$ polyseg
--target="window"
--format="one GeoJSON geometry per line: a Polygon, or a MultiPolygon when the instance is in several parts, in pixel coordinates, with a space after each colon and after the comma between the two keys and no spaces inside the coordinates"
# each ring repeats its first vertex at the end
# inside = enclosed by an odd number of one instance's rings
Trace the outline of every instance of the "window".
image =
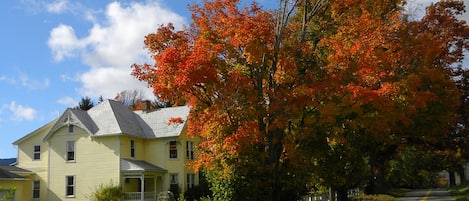
{"type": "Polygon", "coordinates": [[[195,174],[191,173],[190,173],[188,174],[187,175],[187,189],[189,189],[193,187],[194,187],[195,183],[195,174]]]}
{"type": "Polygon", "coordinates": [[[73,141],[67,141],[66,147],[67,153],[66,160],[69,161],[75,161],[75,142],[73,141]]]}
{"type": "Polygon", "coordinates": [[[33,158],[35,160],[40,160],[41,152],[41,146],[39,145],[34,145],[33,158]]]}
{"type": "Polygon", "coordinates": [[[186,158],[191,160],[194,159],[194,149],[193,142],[187,141],[186,144],[186,158]]]}
{"type": "Polygon", "coordinates": [[[171,174],[170,175],[170,184],[172,185],[176,184],[177,186],[178,182],[178,174],[177,173],[173,173],[171,174]]]}
{"type": "Polygon", "coordinates": [[[39,199],[40,197],[40,181],[34,181],[33,184],[33,199],[39,199]]]}
{"type": "Polygon", "coordinates": [[[131,157],[135,157],[135,144],[134,140],[131,140],[130,143],[130,153],[131,157]]]}
{"type": "Polygon", "coordinates": [[[73,133],[74,129],[74,126],[71,124],[69,124],[68,127],[68,131],[69,133],[73,133]]]}
{"type": "Polygon", "coordinates": [[[75,176],[66,176],[66,197],[75,197],[75,176]]]}
{"type": "Polygon", "coordinates": [[[170,141],[170,159],[177,159],[177,142],[175,141],[170,141]]]}

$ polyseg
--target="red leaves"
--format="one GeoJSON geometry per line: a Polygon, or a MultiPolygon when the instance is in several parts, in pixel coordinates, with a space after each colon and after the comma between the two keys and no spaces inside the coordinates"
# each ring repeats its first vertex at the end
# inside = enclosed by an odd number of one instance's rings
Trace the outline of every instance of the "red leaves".
{"type": "Polygon", "coordinates": [[[180,117],[171,117],[168,121],[168,125],[177,124],[181,124],[185,121],[180,117]]]}
{"type": "MultiPolygon", "coordinates": [[[[299,40],[302,23],[293,18],[282,32],[282,42],[275,28],[273,13],[263,11],[256,5],[243,9],[239,9],[238,1],[215,0],[191,7],[194,23],[186,30],[176,31],[171,24],[159,27],[157,32],[146,37],[145,43],[156,64],[133,65],[133,75],[139,79],[148,82],[160,98],[174,102],[185,100],[192,109],[188,122],[188,134],[201,138],[198,160],[193,164],[195,168],[219,166],[223,168],[235,168],[250,158],[258,159],[270,154],[265,152],[269,145],[278,146],[283,158],[293,159],[297,151],[298,139],[329,138],[331,143],[345,144],[359,141],[358,135],[368,134],[380,141],[390,140],[390,134],[401,133],[401,127],[411,125],[420,111],[428,106],[442,104],[437,100],[444,97],[451,104],[452,87],[448,87],[450,82],[444,69],[461,58],[462,49],[467,48],[468,30],[464,23],[455,21],[450,14],[453,10],[445,3],[428,10],[429,15],[420,22],[408,22],[404,20],[398,0],[333,1],[324,15],[313,19],[319,22],[306,28],[305,41],[299,40]],[[269,136],[275,130],[279,131],[278,137],[269,136]],[[328,132],[319,132],[314,129],[324,129],[328,132]],[[333,27],[318,31],[322,27],[333,27]]],[[[182,123],[181,118],[172,118],[167,124],[182,123]]],[[[452,108],[439,105],[436,109],[444,116],[444,109],[452,108]]]]}

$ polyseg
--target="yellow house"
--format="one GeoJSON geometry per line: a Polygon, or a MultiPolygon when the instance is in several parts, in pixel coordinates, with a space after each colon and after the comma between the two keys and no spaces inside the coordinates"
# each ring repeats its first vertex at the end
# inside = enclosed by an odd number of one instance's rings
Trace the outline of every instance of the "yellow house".
{"type": "MultiPolygon", "coordinates": [[[[18,154],[16,167],[31,171],[29,193],[23,193],[23,200],[42,200],[46,201],[65,200],[90,200],[90,196],[99,186],[111,183],[121,185],[124,192],[124,200],[156,200],[156,193],[177,187],[181,193],[198,184],[198,175],[192,170],[185,166],[186,162],[194,159],[194,146],[198,141],[185,135],[186,124],[189,108],[185,106],[150,110],[132,111],[118,101],[106,100],[89,110],[67,109],[60,117],[36,130],[13,143],[18,146],[18,154]],[[181,120],[174,123],[169,123],[171,118],[181,120]]],[[[22,190],[28,192],[28,187],[22,190]]],[[[149,108],[147,104],[144,108],[149,108]]]]}
{"type": "Polygon", "coordinates": [[[4,165],[0,165],[0,200],[10,194],[10,189],[13,189],[14,191],[11,196],[11,200],[17,201],[28,200],[24,198],[30,197],[30,193],[33,193],[29,190],[25,190],[31,188],[29,178],[32,174],[32,172],[14,166],[4,165]]]}

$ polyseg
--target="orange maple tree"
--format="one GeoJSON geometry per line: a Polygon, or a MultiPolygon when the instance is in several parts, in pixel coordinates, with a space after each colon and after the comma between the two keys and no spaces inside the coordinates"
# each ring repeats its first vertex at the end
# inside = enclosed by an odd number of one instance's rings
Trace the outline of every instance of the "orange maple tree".
{"type": "MultiPolygon", "coordinates": [[[[244,190],[251,191],[255,189],[258,199],[273,200],[293,198],[289,196],[305,189],[305,184],[297,181],[305,171],[301,171],[301,154],[295,154],[295,145],[286,143],[285,136],[292,119],[298,119],[301,115],[303,108],[311,102],[312,88],[309,83],[311,72],[301,72],[303,79],[297,77],[301,70],[298,58],[311,53],[313,47],[295,37],[295,26],[278,25],[273,12],[264,11],[255,3],[248,7],[240,8],[238,0],[204,1],[203,5],[195,5],[191,7],[193,22],[189,28],[178,31],[170,24],[159,27],[156,33],[146,36],[145,43],[155,61],[154,64],[133,65],[133,75],[142,80],[147,81],[159,98],[173,102],[186,102],[192,108],[188,121],[188,133],[201,138],[197,161],[192,165],[197,169],[216,170],[220,172],[218,180],[242,180],[244,190]]],[[[236,200],[237,192],[228,196],[236,200]]],[[[238,186],[236,190],[243,188],[238,186]]]]}
{"type": "Polygon", "coordinates": [[[450,66],[462,58],[462,49],[467,48],[467,26],[453,17],[462,8],[460,3],[449,1],[433,5],[423,20],[414,22],[406,21],[400,0],[388,1],[356,0],[338,1],[318,0],[280,1],[280,10],[267,12],[254,3],[248,7],[241,8],[238,0],[214,0],[191,6],[193,24],[182,30],[176,30],[172,24],[163,25],[145,38],[145,44],[154,60],[155,64],[133,64],[133,75],[138,79],[146,81],[160,99],[175,103],[186,103],[192,108],[188,120],[188,134],[201,138],[196,162],[192,164],[195,169],[202,168],[216,177],[209,178],[216,200],[296,200],[296,196],[304,190],[313,174],[320,177],[317,181],[327,180],[330,186],[339,177],[341,186],[333,186],[342,192],[364,177],[353,178],[333,163],[333,158],[354,170],[364,167],[352,164],[358,158],[363,161],[366,157],[359,154],[383,153],[379,146],[398,143],[404,137],[435,136],[442,128],[431,126],[421,134],[409,131],[429,125],[420,122],[444,123],[452,109],[455,89],[447,72],[450,66]],[[429,113],[438,108],[436,115],[429,113]]]}
{"type": "MultiPolygon", "coordinates": [[[[332,21],[337,28],[331,35],[322,39],[319,45],[328,51],[325,81],[328,87],[323,90],[322,102],[318,107],[321,117],[327,126],[326,131],[331,151],[344,150],[336,156],[348,161],[356,159],[356,154],[368,159],[372,178],[370,182],[378,194],[385,190],[384,181],[385,164],[402,141],[417,143],[425,142],[430,143],[443,139],[449,134],[447,125],[454,121],[454,113],[458,105],[458,93],[451,75],[451,66],[462,59],[462,50],[467,49],[468,28],[464,21],[457,20],[456,15],[462,11],[463,3],[455,1],[445,1],[430,6],[425,17],[418,21],[408,21],[403,11],[402,1],[367,1],[351,0],[331,3],[332,21]]],[[[339,190],[339,200],[346,200],[346,190],[360,182],[360,178],[346,180],[347,172],[338,166],[336,173],[328,174],[334,171],[335,167],[330,165],[334,158],[329,157],[330,161],[326,161],[318,174],[326,175],[328,184],[339,190]],[[343,182],[332,181],[342,171],[343,182]]]]}

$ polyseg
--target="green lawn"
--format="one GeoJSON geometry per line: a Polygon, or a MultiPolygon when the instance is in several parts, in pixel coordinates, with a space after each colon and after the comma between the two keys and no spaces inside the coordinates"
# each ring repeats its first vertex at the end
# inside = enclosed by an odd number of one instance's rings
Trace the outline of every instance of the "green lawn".
{"type": "Polygon", "coordinates": [[[459,186],[453,187],[449,189],[450,195],[451,193],[452,197],[456,199],[456,201],[469,201],[469,185],[461,185],[459,186]]]}
{"type": "Polygon", "coordinates": [[[361,201],[395,201],[398,200],[394,197],[389,195],[360,195],[358,199],[356,200],[361,201]]]}

